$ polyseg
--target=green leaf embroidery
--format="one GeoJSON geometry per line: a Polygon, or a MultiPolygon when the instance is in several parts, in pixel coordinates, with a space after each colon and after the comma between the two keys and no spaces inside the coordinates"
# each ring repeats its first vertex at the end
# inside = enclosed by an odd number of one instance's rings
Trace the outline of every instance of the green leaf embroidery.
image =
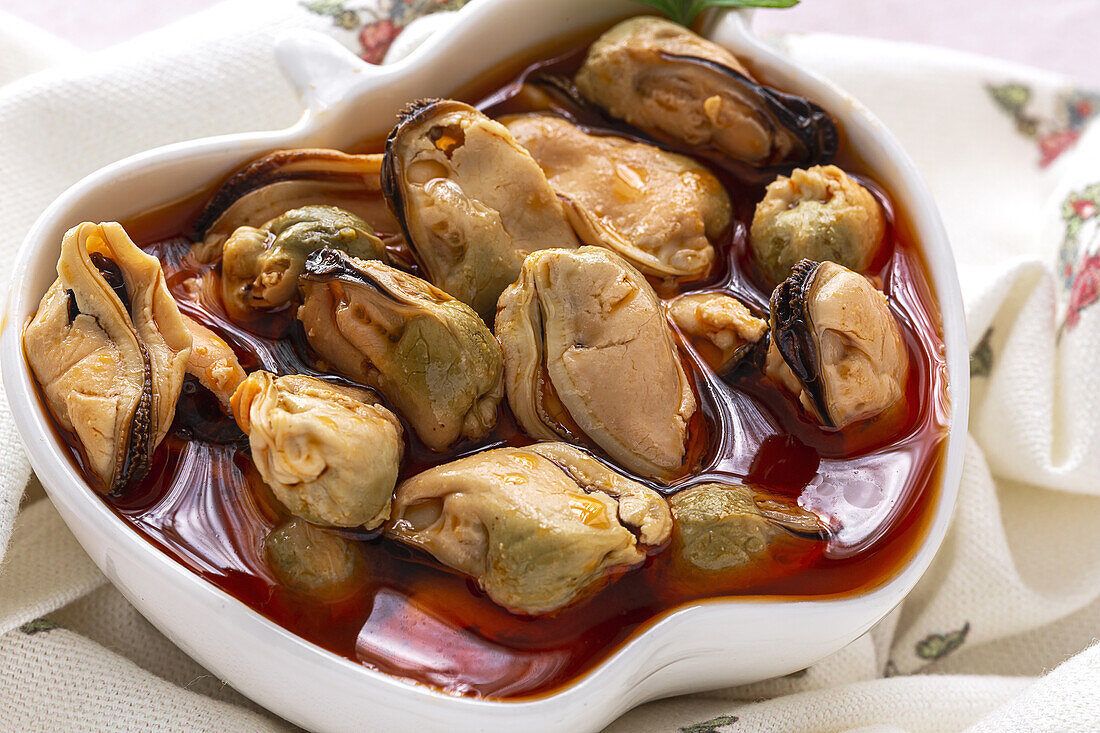
{"type": "Polygon", "coordinates": [[[407,25],[417,18],[438,12],[445,11],[460,10],[469,0],[399,0],[395,5],[391,15],[394,21],[400,25],[407,25]]]}
{"type": "Polygon", "coordinates": [[[988,377],[992,369],[994,356],[991,344],[992,326],[985,331],[985,332],[977,345],[970,355],[970,373],[971,377],[988,377]]]}
{"type": "Polygon", "coordinates": [[[24,634],[31,635],[61,627],[60,625],[54,622],[44,618],[38,618],[23,624],[19,628],[24,634]]]}
{"type": "Polygon", "coordinates": [[[344,0],[310,0],[301,4],[306,10],[319,15],[336,16],[346,11],[344,0]]]}
{"type": "Polygon", "coordinates": [[[1026,113],[1026,108],[1031,99],[1031,91],[1029,87],[1015,83],[1008,83],[999,85],[990,84],[986,86],[987,90],[995,103],[1012,117],[1019,133],[1027,137],[1037,137],[1039,133],[1040,121],[1035,117],[1026,113]]]}
{"type": "Polygon", "coordinates": [[[1031,93],[1029,88],[1020,84],[1009,83],[1000,85],[988,85],[989,92],[995,102],[1009,114],[1014,115],[1022,111],[1030,99],[1031,93]]]}
{"type": "Polygon", "coordinates": [[[1061,213],[1066,229],[1065,239],[1075,238],[1086,220],[1096,215],[1096,211],[1100,208],[1100,183],[1094,183],[1078,192],[1070,194],[1064,201],[1062,205],[1061,213]],[[1087,217],[1082,215],[1082,210],[1087,210],[1090,203],[1093,214],[1087,217]]]}
{"type": "Polygon", "coordinates": [[[959,648],[964,642],[970,629],[968,620],[961,629],[945,634],[930,634],[916,644],[915,653],[919,658],[932,661],[940,659],[959,648]]]}
{"type": "Polygon", "coordinates": [[[634,0],[638,2],[653,7],[666,15],[675,22],[688,27],[702,11],[708,8],[715,7],[730,8],[749,7],[788,8],[798,4],[799,0],[634,0]]]}
{"type": "Polygon", "coordinates": [[[738,717],[734,715],[722,715],[702,722],[680,728],[680,733],[718,733],[718,728],[726,726],[738,722],[738,717]]]}
{"type": "Polygon", "coordinates": [[[359,13],[354,9],[346,7],[346,3],[342,0],[310,0],[301,3],[303,7],[310,12],[319,15],[332,17],[334,25],[345,30],[356,30],[362,23],[359,13]]]}

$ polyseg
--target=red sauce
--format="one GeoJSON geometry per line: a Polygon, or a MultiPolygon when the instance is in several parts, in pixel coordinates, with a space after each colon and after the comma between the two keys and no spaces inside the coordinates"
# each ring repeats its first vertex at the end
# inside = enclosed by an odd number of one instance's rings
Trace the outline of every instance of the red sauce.
{"type": "MultiPolygon", "coordinates": [[[[820,598],[860,592],[883,583],[899,570],[923,538],[933,507],[946,434],[948,403],[940,319],[919,249],[904,215],[851,151],[841,150],[840,163],[876,193],[889,215],[888,241],[874,269],[903,328],[911,359],[906,408],[890,418],[869,421],[842,432],[824,431],[804,415],[792,398],[757,376],[724,382],[704,367],[698,353],[686,344],[682,353],[702,405],[692,422],[686,471],[672,486],[653,486],[665,493],[709,480],[744,480],[793,498],[829,518],[834,531],[826,541],[792,536],[776,544],[769,561],[746,571],[702,572],[678,563],[674,552],[655,551],[640,568],[618,573],[604,587],[554,615],[536,618],[513,615],[490,602],[472,581],[446,570],[430,558],[383,538],[344,533],[357,541],[367,572],[357,591],[340,600],[315,600],[278,583],[263,555],[264,537],[287,517],[252,468],[245,438],[207,392],[187,383],[172,432],[157,451],[150,474],[123,499],[104,498],[121,517],[164,552],[279,625],[332,652],[383,671],[458,694],[509,699],[544,694],[576,679],[665,612],[695,600],[722,597],[820,598]]],[[[314,360],[289,312],[242,326],[229,321],[218,301],[217,270],[191,261],[185,237],[210,190],[128,222],[130,234],[164,262],[168,284],[184,311],[225,337],[248,370],[261,367],[281,373],[314,371],[314,360]],[[195,276],[203,283],[197,294],[187,284],[195,276]]],[[[653,283],[663,298],[695,290],[725,289],[763,312],[769,294],[746,251],[747,224],[768,180],[733,176],[712,166],[732,195],[736,220],[718,246],[718,264],[708,280],[691,283],[653,283]]],[[[529,443],[503,403],[499,423],[489,438],[442,453],[429,452],[408,429],[409,445],[402,477],[486,447],[529,443]]],[[[489,92],[474,90],[465,96],[495,115],[532,109],[536,104],[512,82],[489,92]]],[[[560,74],[575,70],[585,48],[573,45],[571,51],[541,68],[560,74]]]]}

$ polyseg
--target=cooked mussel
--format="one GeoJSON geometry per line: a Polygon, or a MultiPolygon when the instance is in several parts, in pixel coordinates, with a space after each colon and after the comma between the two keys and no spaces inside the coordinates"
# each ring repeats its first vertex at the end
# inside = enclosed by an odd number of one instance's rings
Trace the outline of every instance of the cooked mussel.
{"type": "Polygon", "coordinates": [[[217,262],[230,235],[242,226],[258,227],[289,210],[320,204],[336,206],[363,220],[388,246],[401,242],[400,230],[381,193],[380,173],[383,159],[381,154],[353,155],[330,149],[288,149],[274,151],[251,162],[235,173],[217,190],[197,220],[194,229],[198,243],[191,249],[198,262],[209,263],[217,262]]]}
{"type": "Polygon", "coordinates": [[[610,247],[644,273],[664,277],[701,277],[707,274],[715,258],[713,243],[730,223],[731,209],[727,192],[709,170],[689,158],[617,136],[588,134],[564,118],[545,114],[515,116],[503,120],[509,130],[540,165],[564,205],[570,221],[582,242],[610,247]]]}
{"type": "Polygon", "coordinates": [[[76,434],[91,469],[107,493],[117,494],[146,474],[152,454],[169,429],[179,397],[193,340],[169,291],[159,261],[138,249],[118,223],[82,223],[65,233],[57,266],[58,278],[48,290],[23,335],[26,358],[45,395],[50,410],[63,428],[76,434]]]}
{"type": "Polygon", "coordinates": [[[691,340],[710,367],[720,374],[726,374],[735,370],[749,357],[755,353],[763,356],[764,350],[762,345],[769,326],[764,319],[755,317],[749,309],[737,298],[722,292],[688,293],[671,301],[666,306],[670,316],[681,332],[691,340]]]}
{"type": "Polygon", "coordinates": [[[592,46],[574,81],[582,95],[608,112],[661,141],[708,151],[756,167],[814,164],[832,159],[839,140],[835,124],[826,112],[808,100],[771,89],[756,82],[731,52],[670,21],[651,17],[638,17],[623,21],[602,35],[592,46]]]}
{"type": "Polygon", "coordinates": [[[886,296],[874,287],[868,279],[836,263],[802,260],[773,292],[770,307],[771,344],[767,358],[767,374],[795,394],[808,413],[827,426],[841,428],[879,414],[903,401],[908,370],[908,352],[898,324],[888,306],[886,296]]]}
{"type": "Polygon", "coordinates": [[[534,615],[556,612],[605,579],[609,570],[639,565],[646,557],[646,549],[666,542],[672,528],[668,505],[658,493],[613,471],[577,448],[561,443],[540,443],[521,448],[507,447],[485,451],[427,470],[402,482],[395,494],[394,517],[385,534],[427,552],[446,565],[474,578],[493,601],[514,612],[534,615]]]}
{"type": "Polygon", "coordinates": [[[364,573],[362,556],[351,542],[332,531],[316,527],[301,519],[295,518],[275,528],[265,539],[264,546],[267,562],[276,577],[280,582],[296,591],[331,602],[347,597],[356,590],[364,573]]]}
{"type": "Polygon", "coordinates": [[[657,296],[643,276],[615,253],[601,247],[586,246],[573,250],[548,250],[532,253],[524,262],[519,279],[502,294],[495,328],[504,353],[506,390],[509,403],[521,427],[534,438],[591,441],[622,466],[642,476],[667,478],[682,466],[689,421],[697,402],[657,296]]]}
{"type": "Polygon", "coordinates": [[[185,325],[192,337],[192,347],[186,366],[186,372],[197,379],[200,385],[212,393],[227,413],[231,411],[230,405],[231,397],[239,385],[247,376],[233,351],[221,337],[185,314],[181,314],[185,325]]]}
{"type": "Polygon", "coordinates": [[[434,450],[441,450],[462,438],[477,439],[485,436],[496,422],[498,405],[502,395],[502,359],[500,346],[474,310],[424,280],[376,261],[357,260],[338,250],[324,249],[310,256],[300,279],[304,297],[298,315],[310,344],[317,354],[342,373],[383,393],[406,419],[423,442],[434,450]]]}
{"type": "Polygon", "coordinates": [[[245,226],[238,228],[224,244],[221,277],[223,301],[228,314],[236,320],[245,320],[258,310],[274,310],[285,306],[298,298],[298,277],[304,270],[305,260],[312,252],[325,247],[342,250],[359,259],[385,259],[385,246],[368,224],[356,215],[333,206],[313,205],[287,211],[258,228],[245,226]]]}
{"type": "Polygon", "coordinates": [[[559,201],[538,164],[504,126],[464,103],[435,99],[416,102],[406,107],[388,138],[382,174],[383,189],[429,281],[471,307],[487,322],[492,321],[499,295],[516,277],[527,253],[548,248],[574,247],[578,244],[559,201]]]}
{"type": "Polygon", "coordinates": [[[770,497],[741,484],[707,483],[679,491],[668,500],[678,530],[674,550],[693,566],[708,571],[725,570],[747,566],[766,557],[777,536],[792,532],[800,535],[823,536],[827,529],[816,515],[792,502],[779,497],[770,497]]]}
{"type": "Polygon", "coordinates": [[[366,390],[336,384],[305,375],[276,376],[266,371],[255,371],[234,392],[231,403],[236,422],[248,437],[253,463],[275,496],[291,513],[319,525],[374,529],[389,518],[391,501],[403,452],[403,431],[399,420],[366,390]]]}
{"type": "Polygon", "coordinates": [[[751,227],[750,247],[758,265],[773,284],[784,280],[796,263],[803,259],[835,262],[857,272],[865,272],[879,249],[885,233],[885,220],[881,207],[869,191],[836,166],[829,165],[794,170],[789,177],[780,176],[768,186],[764,197],[756,207],[751,227]]]}

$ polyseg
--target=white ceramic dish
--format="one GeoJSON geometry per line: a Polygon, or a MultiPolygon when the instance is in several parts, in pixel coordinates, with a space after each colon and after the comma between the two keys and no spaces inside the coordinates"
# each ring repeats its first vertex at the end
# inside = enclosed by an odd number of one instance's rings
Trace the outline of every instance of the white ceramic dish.
{"type": "Polygon", "coordinates": [[[94,562],[147,618],[189,654],[246,695],[292,722],[316,730],[595,731],[628,709],[649,699],[752,681],[794,672],[843,647],[876,623],[911,590],[943,540],[961,474],[968,399],[968,367],[961,297],[948,241],[929,192],[900,145],[864,107],[834,86],[796,67],[752,37],[742,11],[712,15],[706,34],[749,60],[768,82],[816,101],[838,118],[849,140],[909,214],[926,255],[942,312],[952,407],[949,440],[931,527],[909,563],[878,589],[859,595],[810,601],[722,600],[693,604],[660,617],[585,676],[550,696],[507,703],[454,697],[375,672],[312,645],[271,622],[161,553],[113,514],[76,471],[38,399],[20,347],[21,330],[52,280],[62,234],[78,221],[122,219],[182,197],[271,148],[309,146],[343,147],[390,129],[397,110],[410,98],[446,95],[473,78],[539,44],[640,11],[629,0],[475,0],[454,16],[446,33],[433,36],[404,60],[385,67],[367,66],[326,36],[305,33],[287,38],[276,50],[281,66],[301,94],[306,110],[297,125],[281,131],[232,135],[167,146],[128,158],[90,175],[63,194],[39,218],[20,249],[11,284],[2,342],[3,378],[15,420],[34,468],[61,514],[94,562]]]}

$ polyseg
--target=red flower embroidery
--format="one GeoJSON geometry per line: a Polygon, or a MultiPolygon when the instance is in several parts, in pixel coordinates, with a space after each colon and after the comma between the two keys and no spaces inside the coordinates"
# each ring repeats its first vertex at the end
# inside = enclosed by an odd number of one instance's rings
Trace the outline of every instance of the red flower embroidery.
{"type": "Polygon", "coordinates": [[[1086,255],[1082,260],[1071,289],[1066,318],[1066,325],[1071,328],[1077,325],[1081,310],[1097,301],[1100,296],[1100,254],[1086,255]]]}
{"type": "Polygon", "coordinates": [[[1086,220],[1095,216],[1097,209],[1096,203],[1086,199],[1074,199],[1069,203],[1075,212],[1081,219],[1086,220]]]}
{"type": "Polygon", "coordinates": [[[1087,123],[1100,112],[1100,94],[1077,89],[1068,90],[1059,94],[1055,101],[1054,114],[1040,115],[1034,109],[1032,90],[1029,86],[1017,83],[987,85],[987,89],[996,105],[1012,117],[1018,130],[1022,135],[1036,140],[1040,149],[1040,167],[1046,167],[1075,144],[1087,123]]]}
{"type": "Polygon", "coordinates": [[[361,58],[370,63],[381,63],[394,40],[403,29],[395,25],[391,19],[385,19],[364,26],[360,31],[359,40],[362,47],[361,58]]]}
{"type": "Polygon", "coordinates": [[[1039,144],[1041,156],[1040,167],[1046,167],[1067,150],[1074,145],[1080,136],[1080,131],[1075,129],[1065,129],[1046,134],[1039,139],[1039,144]]]}

